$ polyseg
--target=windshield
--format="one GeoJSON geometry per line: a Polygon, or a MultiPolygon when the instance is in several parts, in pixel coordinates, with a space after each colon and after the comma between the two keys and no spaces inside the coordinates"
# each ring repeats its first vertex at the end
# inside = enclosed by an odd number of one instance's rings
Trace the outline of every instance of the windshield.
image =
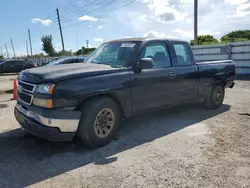
{"type": "Polygon", "coordinates": [[[138,43],[136,42],[113,42],[111,43],[107,43],[103,44],[90,55],[85,61],[85,62],[90,63],[102,64],[106,64],[111,66],[118,67],[128,66],[130,63],[132,55],[138,45],[138,43]]]}
{"type": "Polygon", "coordinates": [[[59,64],[65,60],[63,59],[56,59],[58,60],[54,60],[49,63],[46,65],[44,66],[51,66],[59,64]]]}

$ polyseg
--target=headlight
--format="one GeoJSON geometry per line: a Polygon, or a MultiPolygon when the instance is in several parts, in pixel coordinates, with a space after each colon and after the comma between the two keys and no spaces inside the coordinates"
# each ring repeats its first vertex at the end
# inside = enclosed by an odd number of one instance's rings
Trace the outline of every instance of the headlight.
{"type": "Polygon", "coordinates": [[[41,85],[37,85],[36,88],[35,92],[37,93],[44,94],[52,94],[53,92],[53,90],[55,86],[55,84],[39,84],[41,85]]]}

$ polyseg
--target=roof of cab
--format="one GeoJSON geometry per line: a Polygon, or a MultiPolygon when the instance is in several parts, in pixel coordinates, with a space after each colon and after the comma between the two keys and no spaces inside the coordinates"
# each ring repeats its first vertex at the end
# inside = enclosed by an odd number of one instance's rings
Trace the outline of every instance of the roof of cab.
{"type": "Polygon", "coordinates": [[[130,38],[118,39],[110,41],[108,42],[132,42],[132,41],[136,42],[149,41],[161,40],[176,41],[183,42],[187,42],[187,41],[179,39],[174,38],[170,38],[154,37],[140,37],[136,38],[130,38]]]}

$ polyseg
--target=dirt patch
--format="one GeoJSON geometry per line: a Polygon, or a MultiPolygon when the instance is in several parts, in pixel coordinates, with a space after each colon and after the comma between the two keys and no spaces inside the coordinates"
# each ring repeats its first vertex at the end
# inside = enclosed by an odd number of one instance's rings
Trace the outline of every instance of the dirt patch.
{"type": "Polygon", "coordinates": [[[0,90],[0,95],[7,94],[12,94],[13,93],[13,89],[9,89],[11,90],[4,90],[6,91],[0,90]]]}
{"type": "Polygon", "coordinates": [[[5,108],[6,108],[10,105],[4,104],[0,104],[0,109],[5,108]]]}
{"type": "Polygon", "coordinates": [[[6,90],[5,93],[10,94],[14,93],[13,92],[13,89],[9,90],[6,90]]]}

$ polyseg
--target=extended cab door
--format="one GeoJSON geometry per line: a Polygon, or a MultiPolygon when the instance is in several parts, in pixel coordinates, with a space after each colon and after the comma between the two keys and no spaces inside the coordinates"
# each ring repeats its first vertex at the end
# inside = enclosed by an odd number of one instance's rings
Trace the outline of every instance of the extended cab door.
{"type": "Polygon", "coordinates": [[[152,69],[144,69],[139,73],[131,72],[131,77],[132,85],[131,92],[132,106],[132,110],[134,114],[149,110],[153,110],[153,109],[167,106],[172,104],[176,102],[176,92],[177,88],[176,79],[176,71],[172,64],[172,61],[170,56],[168,44],[163,41],[157,42],[149,42],[141,49],[137,59],[144,58],[152,58],[154,65],[152,69]]]}
{"type": "Polygon", "coordinates": [[[180,102],[183,101],[188,102],[189,99],[196,98],[198,95],[199,90],[198,87],[199,83],[198,72],[198,68],[196,64],[195,63],[193,55],[192,50],[189,44],[185,42],[176,41],[172,41],[171,43],[172,49],[174,53],[174,57],[175,61],[177,74],[178,92],[178,97],[180,102]]]}

